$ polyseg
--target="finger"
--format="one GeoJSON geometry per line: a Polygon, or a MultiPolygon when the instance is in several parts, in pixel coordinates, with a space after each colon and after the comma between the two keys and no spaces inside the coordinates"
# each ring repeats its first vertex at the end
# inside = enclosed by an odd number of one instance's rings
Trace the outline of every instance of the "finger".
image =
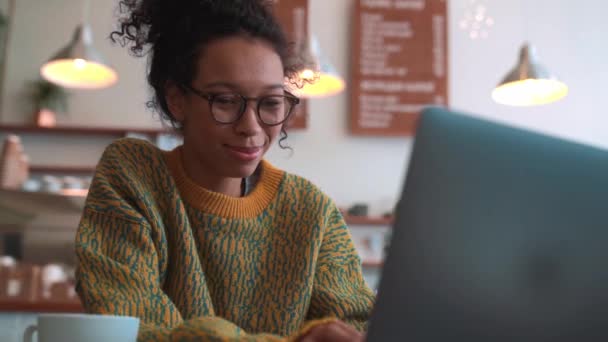
{"type": "Polygon", "coordinates": [[[339,320],[334,322],[332,323],[334,323],[345,329],[349,330],[354,329],[353,327],[343,321],[339,320]]]}
{"type": "Polygon", "coordinates": [[[304,342],[312,342],[339,341],[336,331],[338,331],[342,328],[332,323],[327,323],[313,328],[306,334],[302,340],[304,342]]]}
{"type": "Polygon", "coordinates": [[[326,323],[312,328],[296,342],[320,342],[325,341],[326,337],[327,336],[329,327],[327,327],[333,323],[326,323]]]}
{"type": "Polygon", "coordinates": [[[322,336],[323,340],[332,341],[344,341],[351,342],[358,338],[358,332],[355,330],[344,324],[341,324],[337,322],[332,322],[334,323],[326,325],[322,336]]]}
{"type": "Polygon", "coordinates": [[[363,341],[363,335],[353,327],[342,321],[336,321],[324,324],[313,328],[304,336],[298,342],[316,342],[329,341],[333,342],[342,341],[352,342],[357,341],[363,341]]]}
{"type": "Polygon", "coordinates": [[[348,340],[352,342],[359,341],[365,341],[365,334],[359,331],[354,327],[342,321],[338,321],[337,324],[348,337],[348,340]]]}
{"type": "Polygon", "coordinates": [[[334,322],[338,325],[343,329],[347,331],[352,334],[360,335],[362,336],[363,334],[356,329],[356,328],[351,325],[350,325],[345,322],[341,321],[336,321],[338,322],[334,322]]]}

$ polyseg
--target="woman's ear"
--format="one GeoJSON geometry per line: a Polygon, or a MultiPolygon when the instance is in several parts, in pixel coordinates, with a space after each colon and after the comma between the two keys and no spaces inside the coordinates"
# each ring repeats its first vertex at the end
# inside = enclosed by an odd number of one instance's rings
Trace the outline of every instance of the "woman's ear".
{"type": "Polygon", "coordinates": [[[185,114],[186,100],[184,92],[174,83],[170,82],[165,88],[165,99],[169,110],[175,119],[179,122],[183,122],[185,119],[185,114]]]}

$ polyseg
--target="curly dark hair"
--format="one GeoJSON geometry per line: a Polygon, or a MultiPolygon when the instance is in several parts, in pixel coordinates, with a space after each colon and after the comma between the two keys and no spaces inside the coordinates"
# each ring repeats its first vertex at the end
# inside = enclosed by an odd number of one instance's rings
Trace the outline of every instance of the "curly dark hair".
{"type": "MultiPolygon", "coordinates": [[[[293,57],[292,49],[293,45],[288,42],[285,33],[272,13],[273,0],[120,0],[119,5],[119,26],[117,31],[113,31],[110,36],[111,40],[129,48],[132,55],[139,57],[149,55],[147,80],[154,92],[152,99],[146,105],[160,114],[163,119],[169,121],[175,129],[182,129],[169,109],[165,98],[166,84],[170,81],[184,91],[189,87],[196,73],[196,62],[202,47],[214,40],[230,36],[243,34],[264,40],[271,44],[283,62],[285,76],[293,84],[298,84],[298,66],[293,57]]],[[[279,145],[283,148],[282,142],[286,139],[287,135],[283,126],[279,145]]]]}

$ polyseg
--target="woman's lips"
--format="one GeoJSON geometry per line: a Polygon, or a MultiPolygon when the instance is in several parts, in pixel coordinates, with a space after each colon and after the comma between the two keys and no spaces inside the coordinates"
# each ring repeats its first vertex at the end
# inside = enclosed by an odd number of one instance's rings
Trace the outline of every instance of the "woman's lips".
{"type": "Polygon", "coordinates": [[[256,160],[261,156],[263,149],[262,147],[245,147],[225,145],[230,154],[237,159],[243,161],[247,162],[256,160]]]}

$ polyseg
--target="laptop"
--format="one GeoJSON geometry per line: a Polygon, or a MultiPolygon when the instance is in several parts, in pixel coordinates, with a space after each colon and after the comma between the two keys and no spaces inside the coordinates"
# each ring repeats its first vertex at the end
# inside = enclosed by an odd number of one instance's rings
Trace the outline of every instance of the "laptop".
{"type": "Polygon", "coordinates": [[[393,235],[379,287],[377,302],[370,321],[367,340],[420,342],[435,341],[608,341],[608,152],[603,150],[475,118],[440,108],[428,108],[421,116],[401,200],[397,206],[393,235]]]}

